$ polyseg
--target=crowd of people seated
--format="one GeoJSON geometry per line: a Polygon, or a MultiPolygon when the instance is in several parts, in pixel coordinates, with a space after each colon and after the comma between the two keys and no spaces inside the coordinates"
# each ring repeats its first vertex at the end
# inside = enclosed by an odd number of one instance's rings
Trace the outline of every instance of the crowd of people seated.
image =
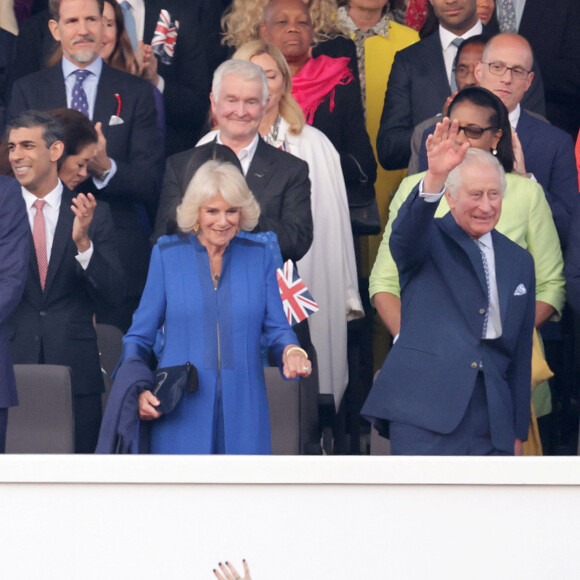
{"type": "MultiPolygon", "coordinates": [[[[10,0],[0,12],[0,291],[0,452],[4,449],[10,407],[18,404],[12,364],[56,364],[71,367],[76,452],[270,453],[269,424],[263,366],[278,366],[286,378],[300,381],[300,414],[306,421],[302,452],[318,452],[324,426],[343,442],[336,452],[360,453],[360,437],[373,425],[388,438],[390,421],[400,453],[575,453],[580,405],[577,322],[580,316],[580,4],[575,0],[371,0],[10,0]],[[197,367],[198,391],[184,393],[172,412],[162,413],[164,402],[153,393],[156,369],[188,363],[197,367]],[[95,324],[114,324],[125,336],[112,394],[103,419],[101,400],[104,387],[95,324]],[[480,350],[445,352],[424,346],[434,319],[451,346],[465,330],[457,312],[473,307],[482,319],[468,331],[480,350]],[[432,417],[440,381],[461,381],[454,420],[432,417]],[[462,235],[485,245],[491,231],[494,240],[472,265],[483,287],[483,303],[473,294],[470,266],[462,264],[462,235]],[[435,385],[430,396],[417,387],[413,401],[390,383],[409,364],[405,380],[435,385]],[[522,307],[521,324],[506,319],[510,295],[523,296],[534,313],[532,328],[522,307]],[[500,251],[515,257],[522,281],[509,295],[500,251]],[[452,304],[436,294],[446,284],[472,293],[452,304]],[[441,243],[458,270],[441,270],[432,252],[441,243]],[[473,380],[447,372],[450,363],[471,365],[473,380]],[[469,439],[483,419],[491,446],[469,439]],[[454,220],[460,230],[449,241],[443,225],[454,220]],[[542,436],[526,446],[523,424],[542,436]],[[459,447],[447,446],[457,430],[468,434],[459,447]],[[474,194],[471,186],[483,173],[493,176],[474,194]],[[537,370],[541,361],[556,375],[548,382],[537,370]],[[292,293],[281,289],[286,270],[300,278],[286,282],[292,293]],[[524,361],[531,373],[514,375],[524,361]],[[413,251],[405,235],[419,238],[413,251]],[[375,388],[371,378],[382,367],[375,388]]],[[[455,397],[448,383],[440,395],[455,397]]]]}

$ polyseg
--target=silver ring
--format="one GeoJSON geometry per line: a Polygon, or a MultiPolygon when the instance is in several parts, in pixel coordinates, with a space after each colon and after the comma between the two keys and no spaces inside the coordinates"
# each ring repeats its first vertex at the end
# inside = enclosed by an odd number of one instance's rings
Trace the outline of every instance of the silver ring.
{"type": "Polygon", "coordinates": [[[304,365],[303,370],[305,372],[310,370],[309,367],[305,366],[304,365]]]}
{"type": "Polygon", "coordinates": [[[85,212],[84,217],[89,217],[89,215],[90,214],[86,213],[85,212]]]}

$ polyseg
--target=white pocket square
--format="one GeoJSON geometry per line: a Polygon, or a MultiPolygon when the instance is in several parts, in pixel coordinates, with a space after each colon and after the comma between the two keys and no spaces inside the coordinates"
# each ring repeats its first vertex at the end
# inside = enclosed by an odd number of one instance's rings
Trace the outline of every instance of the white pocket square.
{"type": "Polygon", "coordinates": [[[514,296],[521,296],[527,294],[527,290],[525,286],[521,283],[517,286],[517,287],[514,292],[514,296]]]}
{"type": "Polygon", "coordinates": [[[109,123],[110,127],[112,125],[119,125],[124,123],[123,119],[119,117],[116,115],[112,115],[110,118],[109,123]]]}

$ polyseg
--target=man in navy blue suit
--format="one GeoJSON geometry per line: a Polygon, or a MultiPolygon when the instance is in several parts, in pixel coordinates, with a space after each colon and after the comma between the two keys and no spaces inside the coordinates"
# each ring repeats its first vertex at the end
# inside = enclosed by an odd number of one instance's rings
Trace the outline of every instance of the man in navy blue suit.
{"type": "Polygon", "coordinates": [[[9,342],[9,333],[7,321],[21,299],[28,272],[27,268],[29,253],[29,229],[25,205],[20,192],[20,186],[16,180],[1,176],[0,181],[0,453],[5,451],[8,408],[18,404],[14,374],[9,342]]]}
{"type": "Polygon", "coordinates": [[[530,414],[531,355],[535,305],[535,281],[532,255],[494,230],[500,216],[505,180],[501,166],[491,154],[470,148],[463,134],[458,132],[458,121],[451,124],[446,118],[427,142],[429,168],[424,178],[399,211],[390,239],[391,252],[398,268],[401,284],[402,314],[401,331],[362,409],[362,414],[379,427],[387,419],[390,423],[391,450],[395,454],[441,455],[520,455],[528,433],[530,414]],[[443,193],[452,211],[443,218],[433,219],[443,193]]]}

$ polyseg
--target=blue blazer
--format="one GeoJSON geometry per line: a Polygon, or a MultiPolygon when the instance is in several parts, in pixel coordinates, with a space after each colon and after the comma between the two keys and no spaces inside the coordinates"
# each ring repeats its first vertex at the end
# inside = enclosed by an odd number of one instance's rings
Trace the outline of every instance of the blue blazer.
{"type": "Polygon", "coordinates": [[[562,245],[566,247],[571,220],[579,201],[578,176],[574,151],[574,143],[570,135],[564,131],[538,118],[531,115],[522,109],[517,127],[517,131],[524,153],[527,170],[533,173],[535,177],[544,189],[547,200],[552,210],[554,220],[562,245]]]}
{"type": "Polygon", "coordinates": [[[218,289],[214,289],[207,251],[194,236],[162,236],[153,250],[148,278],[140,305],[134,316],[133,323],[125,337],[123,360],[136,355],[146,360],[156,340],[158,329],[164,326],[165,342],[159,361],[159,367],[178,365],[191,361],[198,369],[200,388],[196,394],[186,394],[173,412],[152,422],[152,451],[167,453],[211,453],[217,409],[217,399],[221,391],[225,432],[226,453],[271,453],[269,418],[260,342],[263,335],[275,360],[281,361],[283,349],[289,344],[297,344],[297,340],[285,317],[279,293],[272,251],[266,244],[237,236],[230,242],[224,254],[218,289]]]}
{"type": "Polygon", "coordinates": [[[18,404],[12,360],[9,341],[9,333],[7,321],[20,302],[28,274],[28,270],[30,227],[19,183],[14,179],[0,175],[0,408],[6,408],[18,404]]]}
{"type": "Polygon", "coordinates": [[[362,414],[374,423],[391,420],[446,434],[451,433],[463,418],[474,389],[481,362],[487,391],[492,439],[495,448],[513,453],[514,438],[527,439],[530,411],[532,334],[535,310],[535,282],[533,260],[529,253],[494,230],[493,239],[503,336],[494,340],[482,340],[484,316],[487,305],[487,289],[480,251],[468,234],[458,226],[451,213],[440,219],[433,219],[438,203],[426,203],[415,190],[402,207],[395,222],[390,240],[391,250],[398,267],[401,282],[402,322],[399,338],[391,350],[362,409],[362,414]]]}
{"type": "MultiPolygon", "coordinates": [[[[539,118],[531,115],[522,108],[517,127],[517,131],[523,150],[527,170],[532,173],[543,188],[550,206],[562,246],[566,247],[571,220],[579,201],[578,178],[574,153],[574,144],[571,137],[562,130],[539,118]]],[[[425,143],[428,135],[433,133],[435,124],[424,132],[419,157],[419,171],[426,171],[428,167],[425,143]]]]}

